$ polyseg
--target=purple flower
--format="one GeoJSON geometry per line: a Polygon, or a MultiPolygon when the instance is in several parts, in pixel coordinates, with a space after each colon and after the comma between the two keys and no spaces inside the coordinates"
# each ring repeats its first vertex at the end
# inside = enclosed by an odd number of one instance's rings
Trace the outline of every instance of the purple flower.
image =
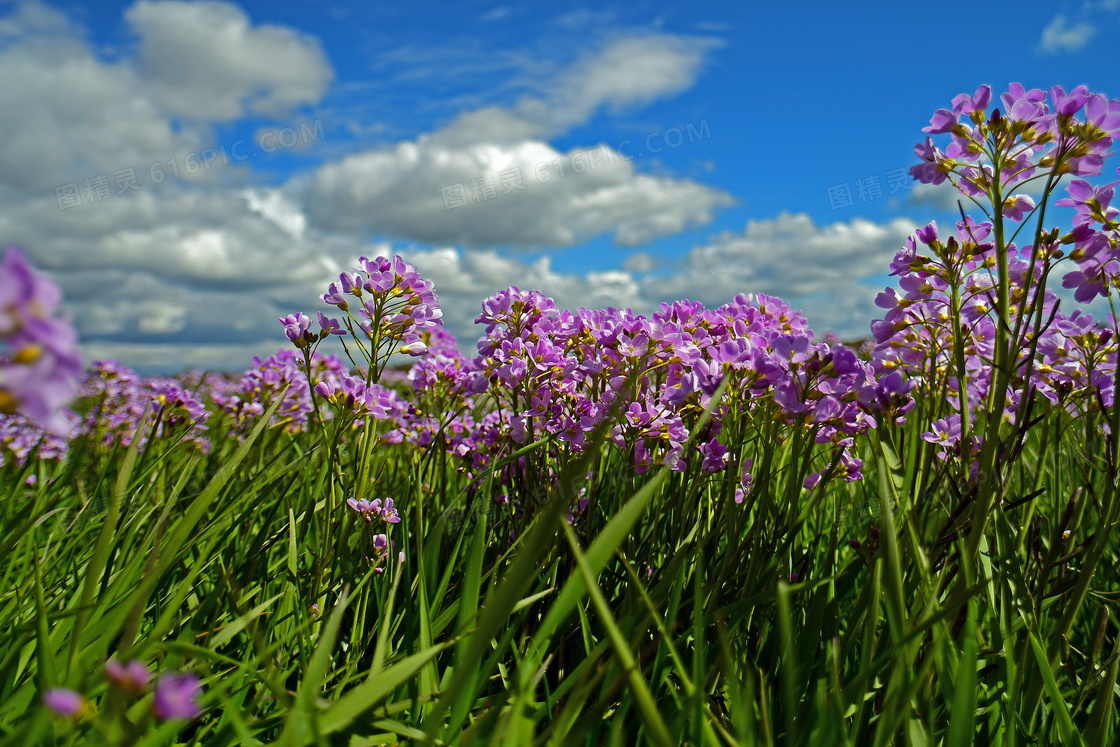
{"type": "Polygon", "coordinates": [[[359,513],[366,522],[371,522],[373,518],[379,516],[382,510],[380,498],[372,501],[352,497],[347,499],[347,505],[359,513]]]}
{"type": "Polygon", "coordinates": [[[158,720],[165,721],[175,719],[195,719],[203,712],[197,702],[202,690],[200,680],[194,674],[167,672],[162,675],[156,685],[153,702],[153,711],[158,720]]]}
{"type": "Polygon", "coordinates": [[[327,317],[321,312],[317,312],[317,317],[320,328],[321,328],[320,337],[325,337],[331,335],[343,336],[347,334],[337,319],[327,317]]]}
{"type": "Polygon", "coordinates": [[[934,146],[932,138],[927,137],[925,144],[918,143],[914,148],[914,152],[924,162],[912,167],[909,171],[913,178],[923,183],[938,185],[944,182],[948,175],[940,167],[945,158],[944,153],[934,146]]]}
{"type": "Polygon", "coordinates": [[[397,511],[394,505],[394,500],[390,497],[386,497],[381,512],[383,520],[389,523],[399,523],[400,519],[397,511]]]}
{"type": "Polygon", "coordinates": [[[1113,138],[1120,138],[1120,101],[1114,100],[1109,102],[1104,95],[1094,94],[1089,97],[1085,107],[1086,120],[1088,124],[1102,131],[1107,136],[1113,138]]]}
{"type": "Polygon", "coordinates": [[[1071,117],[1083,107],[1088,100],[1090,95],[1086,86],[1080,84],[1068,94],[1059,86],[1053,86],[1050,90],[1050,97],[1056,113],[1060,116],[1071,117]]]}
{"type": "Polygon", "coordinates": [[[47,708],[59,715],[71,718],[79,717],[88,710],[88,706],[83,696],[74,690],[63,688],[55,688],[47,690],[43,695],[42,702],[47,708]]]}
{"type": "Polygon", "coordinates": [[[310,333],[311,320],[307,316],[302,313],[297,313],[279,319],[280,323],[284,325],[285,334],[291,342],[301,349],[309,346],[316,340],[316,336],[310,333]]]}
{"type": "Polygon", "coordinates": [[[1115,192],[1116,181],[1096,188],[1085,180],[1074,179],[1067,188],[1068,197],[1058,200],[1054,205],[1073,207],[1077,210],[1077,217],[1074,222],[1080,225],[1084,225],[1090,222],[1103,222],[1116,217],[1116,210],[1110,210],[1110,204],[1115,192]]]}
{"type": "Polygon", "coordinates": [[[1024,215],[1035,208],[1035,202],[1027,195],[1019,194],[1008,197],[1003,204],[1003,210],[1004,216],[1013,221],[1018,222],[1022,222],[1024,215]]]}
{"type": "Polygon", "coordinates": [[[77,393],[82,368],[75,331],[68,321],[57,313],[62,294],[54,283],[36,272],[21,250],[14,246],[8,248],[0,262],[0,415],[20,414],[46,430],[66,436],[70,422],[60,411],[77,393]]]}
{"type": "Polygon", "coordinates": [[[1020,121],[1033,122],[1040,119],[1049,111],[1044,103],[1047,94],[1039,89],[1027,90],[1018,82],[1010,84],[1008,91],[1001,95],[1007,117],[1014,121],[1020,121]]]}
{"type": "Polygon", "coordinates": [[[974,95],[970,97],[965,93],[960,94],[952,100],[954,112],[970,115],[977,112],[982,112],[989,105],[991,98],[991,87],[986,84],[979,86],[974,95]]]}
{"type": "Polygon", "coordinates": [[[113,684],[137,695],[142,694],[149,684],[151,679],[151,675],[146,665],[138,660],[132,660],[123,665],[116,659],[110,659],[105,664],[106,675],[113,684]]]}
{"type": "Polygon", "coordinates": [[[961,419],[959,414],[952,414],[945,418],[937,420],[932,424],[931,431],[921,434],[921,438],[927,442],[937,444],[946,448],[954,447],[960,440],[961,434],[961,419]]]}
{"type": "Polygon", "coordinates": [[[930,126],[921,129],[923,132],[933,134],[941,134],[951,132],[958,124],[958,119],[957,112],[944,109],[938,109],[931,119],[930,126]]]}

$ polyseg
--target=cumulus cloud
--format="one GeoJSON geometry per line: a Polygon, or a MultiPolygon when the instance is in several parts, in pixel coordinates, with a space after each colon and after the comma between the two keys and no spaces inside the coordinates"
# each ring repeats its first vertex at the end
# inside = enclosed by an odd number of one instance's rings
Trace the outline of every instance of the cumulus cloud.
{"type": "Polygon", "coordinates": [[[0,211],[0,237],[24,246],[36,264],[49,270],[61,286],[87,355],[118,356],[131,365],[148,365],[161,370],[175,370],[186,364],[196,346],[208,347],[211,363],[232,369],[246,366],[252,354],[270,345],[273,352],[285,342],[276,318],[300,310],[314,310],[327,282],[372,247],[348,237],[322,234],[302,228],[301,213],[274,190],[260,188],[236,193],[184,189],[177,192],[139,192],[129,197],[59,214],[52,198],[26,202],[19,211],[0,211]],[[160,358],[142,352],[145,345],[160,350],[178,349],[181,354],[160,358]],[[227,357],[219,361],[216,357],[222,350],[227,357]]]}
{"type": "Polygon", "coordinates": [[[633,252],[623,261],[623,267],[628,271],[638,274],[643,274],[652,270],[657,266],[657,262],[656,258],[649,254],[644,252],[633,252]]]}
{"type": "Polygon", "coordinates": [[[559,77],[555,85],[556,92],[549,102],[549,109],[558,127],[583,122],[602,106],[615,111],[677,94],[691,87],[699,75],[705,53],[715,45],[715,41],[665,34],[618,38],[597,53],[587,55],[559,77]]]}
{"type": "Polygon", "coordinates": [[[710,222],[717,209],[734,203],[730,195],[694,182],[637,173],[632,163],[608,146],[559,152],[544,142],[530,140],[510,145],[484,144],[458,148],[445,147],[435,137],[351,156],[318,169],[305,197],[312,220],[325,229],[390,235],[433,244],[452,243],[471,247],[496,246],[527,248],[546,246],[569,246],[602,234],[611,234],[619,244],[634,245],[710,222]]]}
{"type": "Polygon", "coordinates": [[[781,297],[798,307],[811,302],[824,313],[809,318],[818,329],[833,329],[844,334],[863,334],[870,318],[857,318],[848,310],[857,308],[860,300],[872,300],[894,255],[917,226],[911,221],[900,217],[884,225],[861,219],[817,227],[808,215],[783,213],[773,219],[750,221],[742,233],[723,232],[708,244],[691,250],[681,271],[669,277],[650,276],[643,280],[643,293],[648,297],[657,296],[664,300],[686,297],[709,304],[721,304],[739,292],[758,292],[781,297]]]}
{"type": "Polygon", "coordinates": [[[493,106],[462,113],[446,127],[411,141],[355,154],[320,168],[304,187],[309,216],[322,229],[360,232],[438,244],[450,243],[473,247],[496,246],[523,248],[572,245],[605,233],[624,245],[632,246],[710,222],[717,210],[735,203],[729,195],[692,181],[640,174],[628,158],[606,145],[558,151],[543,138],[582,122],[604,107],[614,111],[678,93],[694,84],[710,41],[660,34],[617,39],[575,63],[551,82],[549,96],[524,98],[509,108],[493,106]]]}
{"type": "Polygon", "coordinates": [[[249,113],[279,117],[299,105],[318,103],[333,78],[333,71],[316,39],[284,27],[269,25],[252,26],[246,14],[237,6],[223,2],[182,2],[178,0],[141,0],[125,12],[125,18],[139,36],[139,69],[149,88],[168,111],[185,118],[228,122],[249,113]]]}
{"type": "Polygon", "coordinates": [[[1068,19],[1062,14],[1057,14],[1043,31],[1040,43],[1041,51],[1048,53],[1055,53],[1076,51],[1086,46],[1095,34],[1095,28],[1092,24],[1085,22],[1069,23],[1068,19]]]}
{"type": "Polygon", "coordinates": [[[965,197],[950,183],[946,181],[939,185],[915,183],[907,195],[906,204],[913,207],[928,208],[943,212],[956,212],[958,200],[966,206],[966,211],[972,207],[965,197]]]}
{"type": "MultiPolygon", "coordinates": [[[[408,141],[343,157],[275,186],[244,187],[216,169],[151,183],[147,167],[212,144],[211,124],[261,114],[275,116],[321,100],[334,75],[316,40],[286,28],[255,24],[233,4],[138,1],[124,15],[137,40],[135,55],[106,60],[85,39],[85,31],[63,13],[30,0],[0,18],[0,198],[0,239],[19,244],[61,284],[88,357],[115,357],[148,370],[173,371],[185,366],[243,369],[251,355],[272,352],[286,344],[276,317],[300,310],[314,312],[326,283],[364,254],[391,253],[390,244],[370,244],[370,237],[383,236],[440,247],[405,252],[436,280],[451,328],[468,339],[477,336],[472,323],[482,299],[511,284],[546,289],[562,306],[628,306],[651,310],[647,276],[658,267],[651,257],[636,253],[622,270],[558,273],[548,255],[527,263],[509,249],[569,246],[603,234],[628,247],[708,223],[731,196],[691,180],[642,173],[622,154],[604,145],[560,151],[547,140],[599,112],[638,106],[687,89],[699,74],[710,42],[662,34],[616,38],[535,89],[544,92],[503,106],[465,112],[442,129],[408,141]],[[62,210],[54,188],[73,181],[82,191],[96,174],[107,178],[110,195],[62,210]],[[119,190],[117,172],[133,168],[141,190],[119,190]],[[460,184],[466,204],[449,209],[443,187],[460,184]],[[522,190],[501,176],[512,169],[520,174],[522,190]]],[[[242,163],[237,177],[252,177],[251,163],[242,163]]]]}
{"type": "Polygon", "coordinates": [[[782,214],[773,219],[750,221],[743,232],[727,232],[714,237],[708,244],[694,248],[672,273],[650,272],[652,261],[644,261],[627,269],[602,272],[566,273],[555,271],[548,255],[531,262],[489,251],[465,251],[454,248],[404,251],[404,255],[435,282],[449,329],[461,339],[466,350],[482,331],[472,325],[482,299],[510,285],[538,289],[555,299],[560,308],[631,308],[644,314],[656,311],[662,303],[684,298],[699,301],[713,308],[729,301],[738,293],[760,293],[779,296],[805,312],[817,332],[831,330],[850,338],[866,337],[871,320],[882,317],[873,297],[890,282],[885,276],[890,261],[917,225],[903,217],[883,225],[860,219],[817,227],[807,215],[782,214]]]}
{"type": "Polygon", "coordinates": [[[82,32],[61,12],[36,0],[26,0],[15,7],[10,15],[0,19],[0,42],[29,35],[57,35],[61,34],[78,35],[82,32]]]}
{"type": "MultiPolygon", "coordinates": [[[[139,92],[135,72],[125,64],[108,64],[98,60],[84,41],[67,35],[35,32],[33,13],[24,12],[4,19],[10,32],[19,26],[25,31],[0,42],[0,129],[5,134],[0,146],[0,188],[20,193],[53,192],[54,186],[84,176],[101,173],[111,180],[113,172],[140,164],[148,164],[197,147],[198,137],[189,131],[174,132],[166,116],[153,101],[139,92]]],[[[51,23],[47,31],[67,30],[65,24],[51,23]]]]}
{"type": "Polygon", "coordinates": [[[702,70],[706,54],[719,44],[715,39],[664,34],[645,34],[616,38],[583,55],[572,65],[540,83],[542,94],[523,97],[509,107],[489,106],[462,112],[446,127],[433,135],[435,139],[446,146],[462,146],[480,142],[511,143],[563,133],[573,126],[585,122],[603,108],[614,113],[678,94],[692,87],[702,70]]]}

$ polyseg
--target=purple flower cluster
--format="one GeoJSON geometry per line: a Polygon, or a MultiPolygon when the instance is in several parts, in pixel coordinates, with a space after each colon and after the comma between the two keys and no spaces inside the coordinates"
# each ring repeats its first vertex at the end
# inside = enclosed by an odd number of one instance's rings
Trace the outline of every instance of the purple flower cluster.
{"type": "MultiPolygon", "coordinates": [[[[387,529],[401,521],[400,517],[391,497],[370,500],[351,497],[347,499],[347,505],[361,517],[367,525],[372,525],[375,519],[388,525],[387,529]]],[[[383,573],[385,569],[383,562],[388,558],[392,545],[387,533],[375,531],[383,526],[379,523],[378,527],[374,528],[372,536],[363,535],[363,541],[366,545],[366,558],[373,564],[375,573],[383,573]]],[[[400,561],[403,562],[403,553],[400,553],[400,561]]]]}
{"type": "Polygon", "coordinates": [[[924,183],[939,184],[948,179],[966,195],[991,194],[994,186],[1004,195],[1004,190],[1031,179],[1037,171],[1060,167],[1061,172],[1082,176],[1098,175],[1114,138],[1120,135],[1120,102],[1090,92],[1081,85],[1068,94],[1058,85],[1050,89],[1048,106],[1046,92],[1036,89],[1026,90],[1020,83],[1013,83],[1000,98],[1005,110],[994,109],[989,116],[987,109],[993,100],[990,86],[982,85],[974,95],[960,94],[952,100],[953,109],[939,109],[923,131],[932,134],[950,134],[951,142],[944,151],[936,147],[932,138],[915,146],[915,154],[923,161],[909,170],[915,179],[924,183]],[[1076,118],[1083,109],[1084,118],[1076,118]]]}
{"type": "Polygon", "coordinates": [[[90,408],[85,417],[83,429],[106,447],[116,442],[127,447],[138,437],[142,448],[145,444],[154,425],[155,438],[182,438],[193,443],[204,453],[209,453],[210,442],[203,434],[210,414],[201,398],[193,391],[183,388],[177,380],[164,378],[143,378],[114,360],[94,361],[90,373],[82,387],[82,397],[90,401],[90,408]]]}
{"type": "MultiPolygon", "coordinates": [[[[1005,110],[986,111],[992,100],[991,87],[984,85],[972,96],[962,94],[953,99],[953,109],[939,109],[924,132],[951,135],[951,142],[943,153],[930,138],[914,148],[922,162],[909,170],[916,180],[937,185],[948,179],[966,196],[989,196],[994,206],[997,195],[1003,216],[1017,223],[1036,207],[1032,199],[1024,195],[1007,195],[1014,186],[1054,176],[1099,176],[1115,138],[1120,137],[1120,102],[1079,86],[1068,93],[1058,85],[1046,92],[1013,83],[1000,98],[1005,110]]],[[[1068,196],[1055,204],[1076,208],[1075,229],[1061,238],[1061,243],[1074,245],[1069,255],[1078,268],[1065,276],[1063,286],[1074,290],[1077,301],[1086,302],[1120,288],[1120,210],[1111,206],[1116,182],[1096,187],[1077,178],[1067,188],[1068,196]]]]}
{"type": "MultiPolygon", "coordinates": [[[[200,680],[193,674],[168,671],[161,674],[154,688],[151,713],[160,721],[198,718],[203,712],[197,701],[203,690],[200,680]]],[[[151,683],[152,673],[142,661],[132,660],[124,664],[114,658],[107,661],[104,667],[105,676],[113,687],[138,697],[146,693],[151,683]]],[[[52,688],[43,693],[43,704],[51,711],[60,716],[76,719],[93,712],[90,704],[81,693],[67,688],[52,688]]]]}
{"type": "Polygon", "coordinates": [[[347,499],[347,505],[361,516],[367,523],[371,523],[376,517],[387,523],[394,524],[401,522],[392,497],[385,497],[384,502],[380,499],[369,500],[363,499],[357,499],[352,497],[347,499]]]}
{"type": "MultiPolygon", "coordinates": [[[[264,359],[254,356],[252,367],[243,374],[237,384],[220,391],[213,389],[211,395],[216,405],[234,419],[231,433],[242,436],[273,403],[285,386],[290,384],[283,395],[283,400],[273,418],[273,424],[284,426],[291,434],[306,430],[309,417],[314,409],[310,386],[304,368],[304,353],[288,350],[282,350],[264,359]]],[[[340,389],[342,380],[349,377],[345,363],[335,355],[322,355],[316,352],[311,356],[311,375],[316,384],[324,384],[335,390],[340,389]]],[[[330,417],[330,413],[323,413],[324,417],[330,417]]]]}
{"type": "MultiPolygon", "coordinates": [[[[65,456],[69,449],[69,438],[51,430],[45,430],[37,423],[22,415],[0,415],[0,465],[7,463],[9,459],[18,466],[23,466],[32,455],[45,460],[58,460],[65,456]]],[[[63,431],[73,435],[79,432],[82,418],[71,410],[64,408],[59,411],[58,416],[66,420],[67,424],[63,431]]]]}
{"type": "Polygon", "coordinates": [[[1056,205],[1074,207],[1076,211],[1075,228],[1062,239],[1063,243],[1074,245],[1068,256],[1077,266],[1077,270],[1067,274],[1063,280],[1063,287],[1074,289],[1076,301],[1088,303],[1098,296],[1109,298],[1120,289],[1120,209],[1111,205],[1117,181],[1096,188],[1083,180],[1073,180],[1067,189],[1068,197],[1058,201],[1056,205]]]}
{"type": "Polygon", "coordinates": [[[1065,406],[1067,410],[1076,415],[1114,407],[1115,398],[1115,378],[1118,350],[1115,319],[1110,317],[1110,326],[1094,322],[1093,315],[1080,313],[1079,309],[1069,316],[1058,314],[1053,322],[1039,339],[1037,350],[1037,359],[1032,380],[1039,393],[1053,404],[1065,406]]]}
{"type": "Polygon", "coordinates": [[[742,419],[759,424],[777,420],[811,431],[817,443],[833,445],[844,479],[860,479],[861,461],[848,453],[855,436],[875,426],[878,416],[900,420],[913,404],[908,395],[909,385],[898,375],[876,380],[871,366],[845,346],[816,343],[804,317],[776,298],[740,296],[714,311],[688,300],[665,305],[650,317],[619,309],[561,311],[544,294],[512,287],[486,300],[476,322],[487,326],[473,361],[465,358],[445,341],[434,344],[408,374],[431,416],[414,417],[401,424],[406,440],[425,446],[440,432],[449,451],[464,460],[464,470],[481,470],[499,451],[548,435],[573,453],[581,451],[588,437],[618,406],[622,414],[609,433],[611,442],[630,456],[638,473],[660,464],[682,472],[694,465],[710,475],[741,464],[741,487],[752,488],[751,458],[731,452],[730,445],[742,443],[742,419]],[[730,377],[725,397],[689,455],[683,446],[724,377],[730,377]],[[488,393],[490,407],[473,407],[488,393]],[[439,412],[464,412],[442,420],[439,412]]]}
{"type": "MultiPolygon", "coordinates": [[[[320,339],[330,334],[343,334],[342,326],[346,327],[364,359],[364,365],[380,371],[392,354],[402,353],[414,356],[421,355],[427,350],[422,333],[440,328],[442,316],[433,284],[422,277],[416,268],[398,256],[391,259],[379,256],[371,259],[362,256],[353,272],[343,272],[321,297],[324,302],[336,307],[345,314],[341,323],[320,315],[320,339]]],[[[307,340],[309,333],[301,321],[295,326],[282,318],[290,340],[295,333],[300,340],[307,340]]]]}
{"type": "Polygon", "coordinates": [[[317,383],[314,388],[315,393],[336,408],[338,412],[357,419],[354,423],[359,424],[368,416],[376,420],[389,420],[399,418],[405,415],[407,409],[400,397],[395,391],[375,383],[366,383],[364,379],[342,371],[317,383]]]}
{"type": "Polygon", "coordinates": [[[1057,205],[1075,208],[1074,228],[1066,233],[1037,227],[1035,244],[1019,247],[1002,237],[1036,209],[1034,200],[1011,190],[1030,181],[1043,180],[1052,191],[1063,175],[1097,176],[1120,129],[1120,103],[1079,86],[1067,94],[1061,87],[1027,90],[1016,82],[1000,98],[1005,110],[986,111],[993,100],[989,86],[953,99],[953,109],[938,110],[925,132],[952,136],[944,153],[928,138],[914,149],[922,162],[910,170],[916,180],[935,185],[949,179],[966,197],[987,197],[992,210],[983,224],[967,218],[957,223],[955,235],[942,237],[935,222],[919,230],[896,256],[890,270],[898,277],[901,294],[890,288],[876,299],[886,316],[871,326],[877,344],[873,355],[877,372],[903,372],[926,394],[948,392],[948,409],[931,400],[932,423],[922,437],[940,448],[940,458],[971,457],[982,440],[974,434],[963,444],[984,405],[991,402],[999,361],[1005,357],[1014,373],[1004,393],[1004,419],[1014,421],[1026,393],[1033,391],[1075,414],[1112,406],[1117,357],[1116,318],[1106,328],[1079,311],[1063,314],[1054,293],[1042,289],[1054,266],[1068,258],[1078,266],[1062,281],[1080,303],[1111,294],[1120,284],[1120,211],[1110,205],[1117,182],[1097,187],[1082,179],[1074,179],[1057,205]],[[1002,349],[998,342],[1001,330],[1008,336],[1002,349]]]}
{"type": "Polygon", "coordinates": [[[71,324],[58,313],[62,295],[56,285],[36,271],[18,247],[9,247],[0,261],[0,417],[18,415],[27,418],[33,426],[61,435],[68,435],[73,421],[62,413],[62,408],[74,398],[82,372],[82,364],[77,348],[77,336],[71,324]]]}
{"type": "MultiPolygon", "coordinates": [[[[990,223],[957,222],[957,234],[942,242],[935,222],[920,230],[896,256],[892,266],[903,294],[889,288],[877,297],[876,304],[888,313],[871,325],[875,340],[874,363],[879,372],[903,372],[930,393],[947,385],[950,405],[959,409],[960,385],[958,381],[953,327],[955,321],[960,324],[970,422],[989,393],[998,319],[996,291],[990,270],[993,263],[990,223]]],[[[1112,377],[1116,363],[1115,334],[1078,310],[1068,317],[1056,307],[1057,298],[1046,290],[1041,303],[1042,318],[1050,321],[1039,334],[1036,359],[1031,366],[1031,386],[1052,402],[1063,401],[1077,408],[1093,407],[1097,391],[1105,395],[1104,406],[1111,406],[1112,377]]],[[[1033,250],[1029,245],[1020,250],[1012,243],[1008,248],[1008,268],[1011,281],[1010,323],[1014,324],[1023,315],[1036,315],[1036,288],[1025,286],[1033,250]]],[[[1024,386],[1018,382],[1007,391],[1011,418],[1024,386]]],[[[1029,362],[1026,349],[1019,351],[1020,375],[1026,377],[1029,362]]],[[[1038,277],[1045,269],[1045,259],[1039,257],[1031,275],[1038,277]]]]}

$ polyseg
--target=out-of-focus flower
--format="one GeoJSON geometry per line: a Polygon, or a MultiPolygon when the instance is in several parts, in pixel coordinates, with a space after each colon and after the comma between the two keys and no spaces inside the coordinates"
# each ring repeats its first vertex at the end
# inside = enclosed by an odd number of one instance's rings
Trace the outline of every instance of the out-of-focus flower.
{"type": "Polygon", "coordinates": [[[142,694],[150,684],[151,674],[146,665],[138,660],[131,660],[126,664],[122,664],[116,659],[110,659],[105,664],[106,675],[113,684],[137,695],[142,694]]]}
{"type": "Polygon", "coordinates": [[[156,685],[153,702],[153,711],[157,718],[163,721],[175,719],[195,719],[203,712],[197,702],[202,690],[201,683],[195,675],[187,673],[166,672],[162,675],[156,685]]]}
{"type": "Polygon", "coordinates": [[[89,707],[84,697],[79,693],[73,690],[64,688],[52,688],[43,693],[42,700],[43,704],[50,710],[59,715],[70,718],[77,718],[89,712],[89,707]]]}
{"type": "Polygon", "coordinates": [[[68,435],[73,423],[62,414],[62,408],[75,397],[82,371],[81,359],[77,349],[77,337],[72,325],[57,312],[62,295],[55,284],[36,271],[19,248],[9,247],[0,261],[0,415],[24,415],[37,426],[53,433],[68,435]]]}

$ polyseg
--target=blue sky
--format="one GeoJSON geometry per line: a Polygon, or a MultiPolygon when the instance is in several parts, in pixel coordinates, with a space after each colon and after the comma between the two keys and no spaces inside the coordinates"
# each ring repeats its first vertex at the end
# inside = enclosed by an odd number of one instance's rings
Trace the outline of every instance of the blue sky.
{"type": "Polygon", "coordinates": [[[476,336],[470,322],[483,298],[511,284],[542,289],[563,306],[627,306],[649,313],[661,302],[686,296],[716,306],[741,291],[780,295],[806,311],[814,328],[863,337],[890,258],[917,224],[953,218],[952,193],[898,181],[931,114],[957,94],[987,82],[999,93],[1013,80],[1032,87],[1085,85],[1120,98],[1120,1],[1073,3],[945,3],[918,5],[807,3],[631,3],[596,6],[482,3],[67,2],[0,3],[0,242],[20,244],[62,284],[89,357],[113,356],[144,370],[173,370],[187,366],[237,369],[284,343],[277,315],[323,308],[316,294],[361,254],[402,253],[435,280],[450,325],[468,349],[476,336]],[[982,18],[998,19],[998,30],[984,29],[982,18]]]}

